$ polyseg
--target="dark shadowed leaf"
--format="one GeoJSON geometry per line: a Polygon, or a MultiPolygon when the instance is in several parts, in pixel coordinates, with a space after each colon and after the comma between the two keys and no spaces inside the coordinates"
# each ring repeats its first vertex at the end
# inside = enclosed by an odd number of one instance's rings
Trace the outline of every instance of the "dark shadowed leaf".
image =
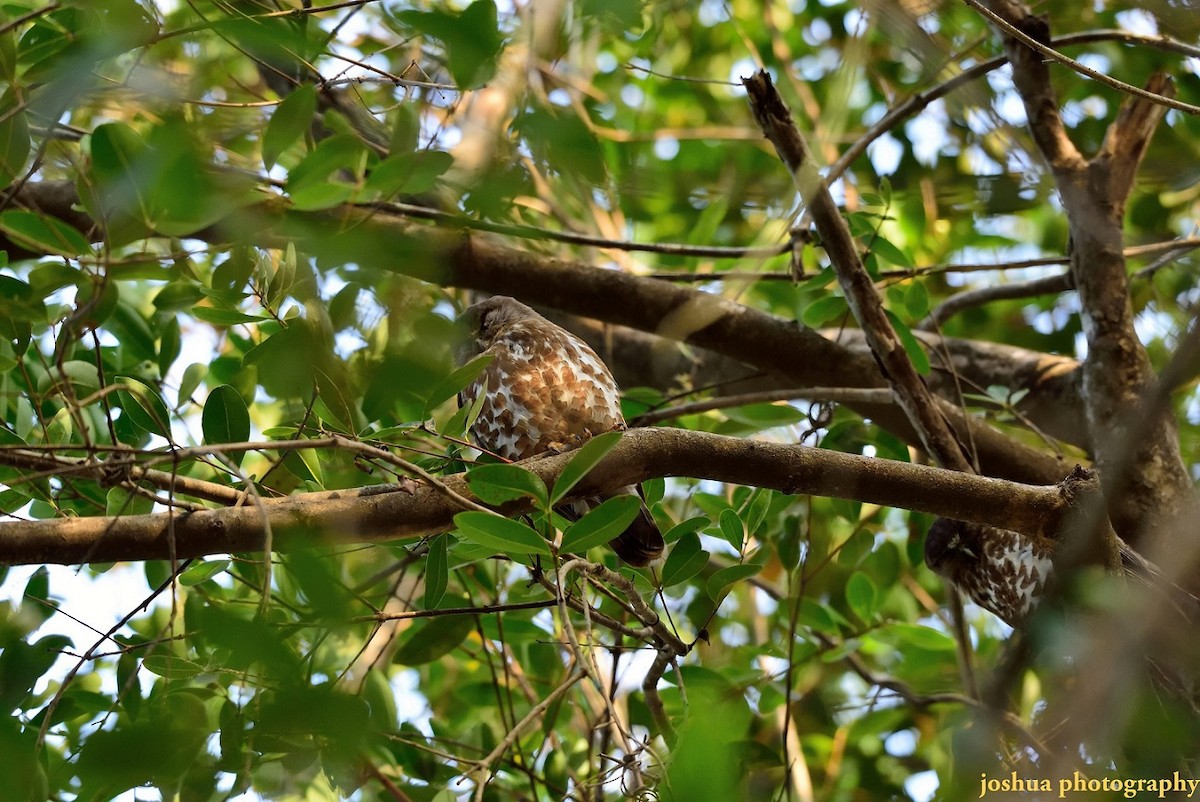
{"type": "Polygon", "coordinates": [[[621,495],[606,500],[566,530],[561,543],[561,551],[565,553],[582,553],[593,547],[607,543],[625,530],[640,513],[642,503],[639,497],[632,495],[621,495]]]}
{"type": "Polygon", "coordinates": [[[262,154],[264,165],[269,169],[274,166],[279,156],[307,131],[312,124],[317,104],[316,87],[311,84],[303,84],[286,97],[275,110],[270,119],[263,135],[262,154]]]}
{"type": "Polygon", "coordinates": [[[754,564],[741,564],[718,569],[709,578],[706,584],[706,590],[709,597],[715,601],[719,601],[734,584],[756,575],[762,571],[762,566],[754,564]]]}
{"type": "Polygon", "coordinates": [[[170,423],[170,415],[167,407],[155,388],[137,379],[130,377],[121,377],[120,382],[124,389],[116,394],[126,412],[138,426],[146,430],[171,440],[170,423]]]}
{"type": "Polygon", "coordinates": [[[444,533],[432,538],[429,542],[429,551],[426,559],[424,604],[426,609],[435,609],[444,597],[448,583],[448,544],[449,536],[444,533]]]}
{"type": "Polygon", "coordinates": [[[447,654],[457,647],[475,628],[474,615],[455,615],[416,620],[403,636],[392,661],[398,664],[412,666],[426,664],[447,654]]]}
{"type": "Polygon", "coordinates": [[[707,564],[710,554],[701,548],[701,543],[698,535],[693,532],[688,532],[682,535],[671,550],[662,570],[662,587],[670,587],[684,582],[698,574],[707,564]]]}

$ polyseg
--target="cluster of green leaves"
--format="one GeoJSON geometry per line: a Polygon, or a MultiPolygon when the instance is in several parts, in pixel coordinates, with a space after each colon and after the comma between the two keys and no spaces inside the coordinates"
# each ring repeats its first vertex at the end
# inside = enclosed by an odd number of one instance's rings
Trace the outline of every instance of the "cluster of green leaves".
{"type": "MultiPolygon", "coordinates": [[[[999,52],[981,18],[965,5],[881,13],[847,1],[808,4],[579,2],[548,28],[491,0],[405,7],[383,2],[305,12],[301,3],[240,0],[220,4],[9,0],[0,5],[0,184],[76,194],[59,209],[6,202],[0,212],[0,446],[102,460],[115,451],[185,477],[271,496],[359,487],[397,478],[390,452],[439,477],[468,468],[463,440],[476,410],[451,403],[482,365],[454,366],[453,293],[418,237],[363,235],[363,221],[412,200],[500,227],[522,224],[702,245],[774,244],[786,238],[793,186],[773,153],[758,144],[737,82],[766,53],[822,160],[897,100],[925,91],[969,60],[999,52]],[[483,160],[454,151],[476,112],[532,64],[483,160]],[[376,447],[374,458],[304,444],[333,432],[376,447]],[[220,451],[256,439],[279,447],[220,451]]],[[[61,572],[0,569],[0,701],[0,773],[10,798],[103,800],[151,784],[166,798],[213,801],[250,791],[265,799],[389,798],[389,782],[413,800],[455,800],[527,710],[569,678],[569,625],[612,672],[625,726],[650,747],[616,743],[595,690],[570,689],[492,763],[487,799],[617,798],[634,776],[609,759],[635,758],[664,799],[776,799],[801,759],[821,799],[906,798],[918,773],[968,776],[1001,760],[999,745],[962,707],[916,708],[879,693],[846,658],[924,694],[960,688],[953,641],[935,614],[941,586],[919,565],[922,517],[825,499],[675,479],[642,488],[670,549],[656,572],[621,570],[695,649],[662,677],[661,698],[678,734],[661,733],[639,689],[648,641],[560,616],[556,598],[529,576],[574,553],[618,567],[604,544],[638,512],[633,496],[612,498],[572,523],[554,509],[616,437],[588,443],[552,487],[515,465],[469,464],[468,486],[487,505],[523,504],[527,517],[460,512],[455,530],[420,542],[332,552],[317,545],[278,556],[268,573],[259,554],[85,569],[102,594],[106,582],[135,582],[160,595],[86,656],[97,633],[70,629],[68,615],[88,620],[88,600],[64,596],[61,572]]],[[[972,84],[890,134],[896,167],[863,156],[839,186],[849,224],[914,363],[928,371],[929,359],[910,331],[970,276],[905,276],[909,267],[1064,250],[1066,230],[1047,176],[1028,155],[1010,89],[999,79],[972,84]]],[[[171,501],[164,487],[39,466],[0,468],[0,511],[16,520],[142,514],[171,501]]],[[[1179,236],[1195,216],[1200,122],[1172,114],[1151,147],[1126,228],[1133,244],[1179,236]]],[[[703,431],[818,441],[824,447],[908,460],[902,441],[844,408],[817,421],[792,404],[763,403],[683,417],[678,424],[703,431]]],[[[1060,297],[996,303],[952,319],[946,331],[964,337],[1071,354],[1078,329],[1060,297]]],[[[844,325],[850,318],[819,246],[799,253],[807,279],[748,283],[738,300],[811,327],[844,325]]],[[[1135,307],[1169,333],[1196,292],[1194,258],[1133,284],[1135,307]]],[[[1059,84],[1080,144],[1094,149],[1117,111],[1117,96],[1065,74],[1059,84]]],[[[1178,70],[1179,94],[1197,100],[1197,76],[1157,50],[1099,43],[1107,71],[1135,83],[1166,62],[1178,70]]],[[[754,261],[642,253],[637,267],[678,273],[789,269],[786,256],[754,261]]],[[[1055,24],[1110,29],[1138,10],[1130,3],[1074,4],[1056,0],[1038,6],[1055,24]]],[[[1158,767],[1193,723],[1183,717],[1153,734],[1128,768],[1158,767]]],[[[998,384],[966,393],[969,402],[1018,427],[1020,394],[998,384]]],[[[630,621],[618,599],[581,583],[569,587],[610,620],[630,621]]],[[[981,663],[996,658],[998,628],[981,613],[972,618],[981,663]]],[[[629,416],[667,401],[669,380],[657,389],[626,388],[629,416]]],[[[1200,449],[1195,417],[1181,431],[1189,459],[1200,449]]],[[[1040,700],[1033,678],[1018,711],[1027,717],[1040,700]]],[[[1150,353],[1164,359],[1172,339],[1155,335],[1150,353]]]]}

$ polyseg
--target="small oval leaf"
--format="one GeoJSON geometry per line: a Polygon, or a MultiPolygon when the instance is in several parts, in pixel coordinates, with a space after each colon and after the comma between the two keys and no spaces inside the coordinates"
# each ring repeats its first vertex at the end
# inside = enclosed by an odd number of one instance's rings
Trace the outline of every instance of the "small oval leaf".
{"type": "Polygon", "coordinates": [[[201,422],[205,444],[234,443],[245,442],[250,436],[250,420],[246,403],[238,391],[230,385],[220,385],[211,391],[205,403],[201,422]]]}
{"type": "Polygon", "coordinates": [[[642,503],[640,498],[634,495],[622,495],[608,499],[567,529],[562,540],[561,551],[567,553],[583,553],[589,548],[607,543],[622,533],[641,512],[642,503]]]}
{"type": "Polygon", "coordinates": [[[454,516],[455,524],[462,538],[470,542],[507,553],[550,555],[548,544],[539,534],[532,529],[516,521],[499,516],[477,511],[466,511],[454,516]]]}
{"type": "Polygon", "coordinates": [[[519,466],[499,464],[475,466],[467,475],[467,482],[473,493],[486,504],[499,505],[524,497],[533,498],[543,510],[548,504],[548,493],[544,483],[540,477],[519,466]]]}

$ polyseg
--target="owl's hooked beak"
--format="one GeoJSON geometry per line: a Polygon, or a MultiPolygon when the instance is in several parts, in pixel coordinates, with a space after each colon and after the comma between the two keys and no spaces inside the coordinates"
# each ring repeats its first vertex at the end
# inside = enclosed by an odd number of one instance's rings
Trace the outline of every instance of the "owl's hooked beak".
{"type": "Polygon", "coordinates": [[[477,310],[469,309],[454,321],[454,335],[456,361],[461,365],[483,351],[488,345],[483,338],[477,310]]]}

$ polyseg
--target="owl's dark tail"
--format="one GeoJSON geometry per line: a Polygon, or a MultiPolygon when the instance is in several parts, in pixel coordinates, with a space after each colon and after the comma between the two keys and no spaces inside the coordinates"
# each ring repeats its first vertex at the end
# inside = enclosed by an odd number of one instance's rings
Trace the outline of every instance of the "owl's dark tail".
{"type": "Polygon", "coordinates": [[[623,561],[634,567],[643,567],[662,556],[665,546],[663,535],[652,518],[647,507],[643,504],[638,515],[626,530],[610,542],[610,546],[623,561]]]}

